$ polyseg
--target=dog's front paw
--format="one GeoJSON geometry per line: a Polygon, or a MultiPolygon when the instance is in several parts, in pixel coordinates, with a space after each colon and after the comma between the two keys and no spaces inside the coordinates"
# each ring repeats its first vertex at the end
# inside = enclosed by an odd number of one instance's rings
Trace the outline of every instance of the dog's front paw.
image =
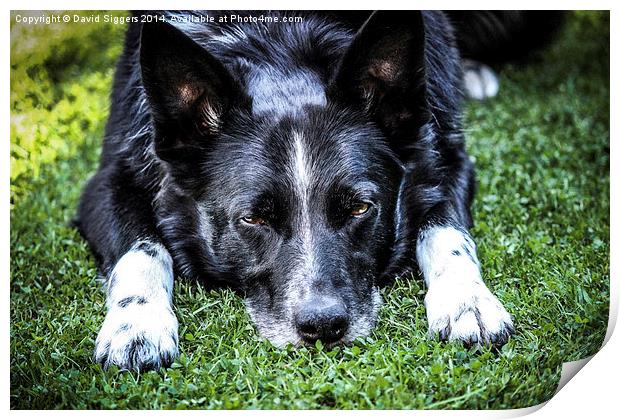
{"type": "Polygon", "coordinates": [[[434,336],[438,334],[440,339],[451,341],[461,341],[468,345],[479,343],[484,344],[490,343],[498,347],[506,343],[514,330],[512,319],[498,299],[491,293],[480,279],[480,281],[457,282],[453,283],[447,282],[433,284],[429,289],[425,299],[430,336],[434,336]]]}
{"type": "Polygon", "coordinates": [[[166,304],[146,303],[129,305],[125,307],[115,306],[107,314],[105,320],[97,337],[94,358],[106,369],[113,365],[125,370],[147,371],[169,366],[178,354],[178,322],[170,306],[166,304]]]}

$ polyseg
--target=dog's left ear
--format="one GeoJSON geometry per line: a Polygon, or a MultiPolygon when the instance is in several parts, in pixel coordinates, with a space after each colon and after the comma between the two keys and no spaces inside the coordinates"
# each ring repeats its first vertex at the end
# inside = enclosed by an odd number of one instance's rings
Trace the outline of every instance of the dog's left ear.
{"type": "Polygon", "coordinates": [[[385,11],[377,11],[372,14],[359,30],[340,63],[331,86],[332,93],[342,101],[363,105],[388,136],[402,137],[414,135],[419,127],[430,118],[426,93],[425,40],[424,20],[421,12],[385,11]]]}
{"type": "Polygon", "coordinates": [[[221,129],[222,119],[232,106],[238,106],[244,103],[240,88],[223,64],[185,34],[168,23],[144,23],[141,34],[140,59],[143,84],[151,106],[155,127],[158,132],[156,150],[161,157],[167,160],[179,154],[191,154],[194,147],[203,147],[221,129]]]}

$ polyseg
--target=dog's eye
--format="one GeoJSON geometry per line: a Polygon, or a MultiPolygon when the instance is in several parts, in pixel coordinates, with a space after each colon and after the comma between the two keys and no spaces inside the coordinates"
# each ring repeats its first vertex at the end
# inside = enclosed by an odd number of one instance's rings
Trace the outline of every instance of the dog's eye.
{"type": "Polygon", "coordinates": [[[242,221],[247,224],[252,225],[265,225],[266,221],[263,219],[259,217],[255,216],[246,216],[241,218],[242,221]]]}
{"type": "Polygon", "coordinates": [[[351,215],[354,217],[358,217],[368,212],[370,205],[367,203],[359,202],[361,203],[356,203],[351,209],[351,215]]]}

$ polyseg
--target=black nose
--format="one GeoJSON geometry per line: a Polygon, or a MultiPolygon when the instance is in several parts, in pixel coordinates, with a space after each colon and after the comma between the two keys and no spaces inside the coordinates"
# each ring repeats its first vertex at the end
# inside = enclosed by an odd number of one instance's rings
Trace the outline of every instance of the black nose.
{"type": "Polygon", "coordinates": [[[333,343],[339,340],[346,334],[349,324],[349,317],[343,304],[339,303],[325,303],[318,301],[312,301],[305,304],[297,313],[295,319],[297,331],[305,342],[312,343],[320,339],[325,344],[333,343]]]}

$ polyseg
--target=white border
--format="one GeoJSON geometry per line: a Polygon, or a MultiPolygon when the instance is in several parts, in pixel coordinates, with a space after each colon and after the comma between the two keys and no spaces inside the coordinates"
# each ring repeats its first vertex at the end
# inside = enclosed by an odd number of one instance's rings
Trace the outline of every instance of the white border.
{"type": "MultiPolygon", "coordinates": [[[[618,239],[616,228],[618,219],[612,212],[611,247],[611,316],[606,345],[581,372],[541,409],[531,414],[531,418],[542,419],[564,417],[608,418],[613,413],[617,413],[617,391],[619,368],[620,340],[616,334],[609,339],[617,318],[618,304],[617,257],[618,239]]],[[[289,1],[279,1],[217,0],[206,3],[202,1],[178,1],[174,3],[174,8],[249,9],[285,9],[293,7],[300,9],[373,9],[379,7],[383,9],[559,9],[611,10],[611,29],[618,27],[618,19],[612,7],[618,2],[596,0],[584,1],[569,0],[555,3],[547,1],[526,0],[506,2],[484,0],[463,2],[438,0],[404,1],[383,0],[373,2],[365,0],[347,3],[343,1],[323,0],[293,4],[289,1]]],[[[1,400],[3,411],[14,417],[29,417],[35,413],[23,411],[9,411],[10,373],[9,368],[10,356],[8,331],[9,317],[9,245],[9,181],[10,177],[9,126],[10,108],[0,117],[5,134],[1,142],[2,154],[0,193],[6,203],[0,207],[0,237],[5,238],[0,244],[0,271],[3,275],[2,302],[5,307],[1,314],[5,333],[2,338],[5,350],[0,357],[3,375],[1,400]]],[[[90,9],[162,9],[170,7],[170,3],[161,1],[124,1],[88,2],[73,0],[48,2],[28,0],[3,2],[6,9],[5,19],[1,23],[5,46],[10,47],[9,26],[9,10],[90,9]]],[[[537,409],[533,408],[521,410],[464,412],[460,411],[418,411],[414,413],[407,411],[385,412],[389,416],[400,417],[433,418],[437,417],[482,418],[494,418],[515,417],[537,409]]],[[[290,417],[291,413],[285,411],[255,412],[242,411],[226,412],[161,412],[139,413],[134,411],[114,412],[114,416],[141,416],[182,415],[186,418],[196,416],[236,418],[249,415],[268,416],[273,419],[290,417]]],[[[357,420],[378,415],[373,411],[340,412],[336,411],[306,412],[295,412],[296,417],[331,417],[354,416],[357,420]]],[[[100,411],[87,413],[56,411],[50,411],[44,415],[53,417],[80,416],[84,415],[107,418],[110,413],[100,411]]],[[[5,107],[10,103],[9,67],[6,59],[2,71],[3,91],[5,107]]],[[[617,37],[612,29],[611,42],[611,75],[617,72],[617,37]]],[[[611,196],[611,208],[618,212],[618,193],[616,183],[612,183],[611,196]]],[[[611,168],[610,179],[617,179],[613,164],[617,164],[616,148],[610,144],[611,156],[611,168]]],[[[611,80],[611,109],[614,116],[617,93],[611,80]]],[[[617,119],[611,119],[611,133],[617,133],[617,119]]]]}

